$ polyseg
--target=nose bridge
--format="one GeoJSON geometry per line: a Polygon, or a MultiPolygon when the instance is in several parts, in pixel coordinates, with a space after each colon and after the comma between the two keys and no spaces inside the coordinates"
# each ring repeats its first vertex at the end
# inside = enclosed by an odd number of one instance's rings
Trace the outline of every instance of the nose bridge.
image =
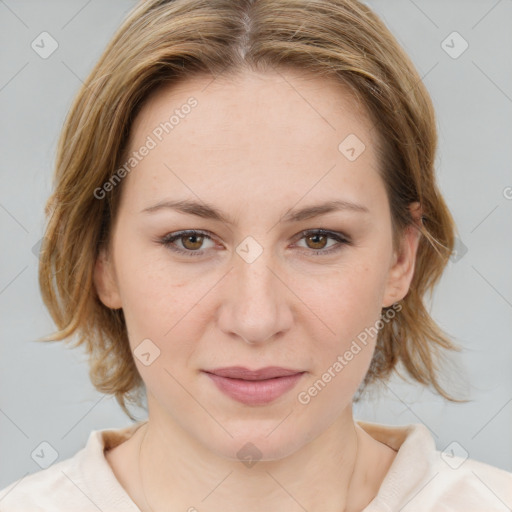
{"type": "Polygon", "coordinates": [[[252,261],[248,262],[242,258],[236,265],[236,270],[237,288],[239,288],[240,292],[252,295],[256,301],[263,299],[267,302],[270,300],[274,300],[273,293],[275,290],[275,284],[276,278],[274,274],[270,269],[274,266],[274,258],[271,252],[271,248],[264,251],[252,261]]]}
{"type": "Polygon", "coordinates": [[[283,284],[276,276],[278,272],[275,268],[275,256],[270,248],[266,249],[254,239],[243,241],[237,248],[238,255],[234,259],[234,267],[231,273],[231,284],[228,298],[223,306],[222,321],[222,329],[238,336],[250,343],[262,343],[276,334],[288,328],[291,317],[286,301],[283,284]]]}
{"type": "Polygon", "coordinates": [[[262,236],[258,240],[252,236],[248,236],[238,244],[236,248],[237,258],[235,258],[235,271],[237,278],[240,282],[239,285],[249,293],[262,294],[270,295],[272,290],[272,282],[276,280],[275,274],[269,269],[275,266],[275,254],[271,245],[272,235],[267,235],[262,242],[262,236]]]}
{"type": "Polygon", "coordinates": [[[248,260],[241,256],[235,266],[235,272],[237,301],[242,308],[250,314],[252,309],[256,309],[268,316],[270,311],[275,309],[279,293],[277,280],[274,274],[270,269],[275,266],[275,259],[270,248],[263,250],[255,256],[255,248],[250,246],[249,253],[251,257],[248,260]]]}

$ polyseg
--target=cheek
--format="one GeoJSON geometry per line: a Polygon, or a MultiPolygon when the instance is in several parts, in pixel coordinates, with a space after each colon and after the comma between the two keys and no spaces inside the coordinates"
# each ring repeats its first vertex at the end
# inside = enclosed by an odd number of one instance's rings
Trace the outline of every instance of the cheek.
{"type": "Polygon", "coordinates": [[[116,249],[116,269],[121,297],[125,314],[134,315],[142,321],[156,321],[161,324],[166,321],[166,316],[186,301],[186,297],[182,296],[182,285],[176,277],[169,262],[165,260],[163,252],[147,244],[147,249],[138,238],[129,239],[130,234],[126,233],[124,237],[119,236],[119,239],[130,240],[124,244],[119,243],[116,249]]]}
{"type": "Polygon", "coordinates": [[[378,332],[377,320],[381,317],[383,272],[381,267],[362,263],[335,272],[331,272],[323,278],[316,281],[314,287],[308,287],[305,279],[300,293],[309,309],[314,312],[309,323],[309,338],[314,341],[312,348],[312,365],[314,377],[309,382],[320,380],[318,386],[323,390],[322,385],[330,389],[321,392],[325,400],[334,399],[348,393],[354,393],[365,375],[372,358],[378,332]]]}
{"type": "Polygon", "coordinates": [[[122,247],[118,248],[116,266],[118,280],[130,345],[135,355],[135,361],[143,378],[150,373],[155,373],[158,367],[170,369],[178,359],[183,367],[183,361],[193,349],[189,340],[198,339],[193,333],[184,332],[191,327],[190,315],[199,299],[179,276],[162,257],[149,254],[142,251],[130,251],[122,247]],[[158,353],[158,357],[150,367],[141,364],[137,357],[137,349],[144,341],[151,352],[158,353]]]}
{"type": "Polygon", "coordinates": [[[311,357],[311,374],[298,391],[297,401],[309,417],[323,418],[324,424],[330,424],[352,400],[367,372],[373,356],[378,333],[377,322],[381,315],[380,303],[374,290],[370,291],[363,281],[352,276],[332,283],[332,285],[343,284],[337,291],[323,296],[310,296],[322,322],[315,320],[309,333],[309,338],[314,341],[309,348],[311,357]]]}
{"type": "Polygon", "coordinates": [[[375,264],[361,262],[353,265],[347,264],[344,268],[330,269],[323,275],[316,275],[313,284],[308,276],[294,277],[294,290],[315,315],[318,320],[317,325],[338,348],[342,348],[343,343],[356,336],[366,327],[375,322],[381,312],[383,286],[385,279],[383,269],[375,264]]]}

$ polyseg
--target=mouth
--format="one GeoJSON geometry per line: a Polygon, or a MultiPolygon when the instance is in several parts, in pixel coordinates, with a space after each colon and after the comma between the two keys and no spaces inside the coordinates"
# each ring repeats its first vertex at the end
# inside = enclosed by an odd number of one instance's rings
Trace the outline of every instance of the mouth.
{"type": "Polygon", "coordinates": [[[306,372],[302,370],[294,369],[288,369],[280,367],[268,367],[256,370],[249,370],[243,367],[230,367],[203,371],[211,380],[221,392],[233,399],[247,405],[262,405],[270,403],[295,387],[298,382],[306,372]]]}

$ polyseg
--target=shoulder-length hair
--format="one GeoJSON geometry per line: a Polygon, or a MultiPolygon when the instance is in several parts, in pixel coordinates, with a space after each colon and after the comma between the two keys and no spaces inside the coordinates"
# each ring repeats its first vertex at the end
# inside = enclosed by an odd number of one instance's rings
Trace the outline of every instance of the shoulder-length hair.
{"type": "Polygon", "coordinates": [[[91,381],[98,391],[114,395],[127,416],[134,419],[126,406],[126,400],[139,404],[144,385],[133,360],[122,310],[109,309],[99,300],[93,281],[93,267],[102,245],[109,242],[111,223],[118,209],[122,181],[99,200],[97,190],[111,180],[122,165],[132,122],[148,96],[163,83],[175,83],[197,74],[218,75],[245,69],[261,70],[295,68],[338,80],[341,86],[348,86],[368,112],[376,128],[379,171],[385,183],[391,211],[394,247],[404,229],[413,223],[408,206],[417,200],[423,209],[420,241],[410,291],[400,303],[399,312],[379,330],[374,356],[362,386],[388,378],[401,362],[410,376],[423,385],[430,385],[445,398],[456,402],[440,385],[441,349],[460,350],[432,319],[423,302],[440,278],[454,247],[454,222],[436,183],[434,164],[437,142],[436,119],[431,99],[412,62],[379,17],[366,5],[354,0],[145,0],[136,5],[122,24],[79,91],[68,114],[58,145],[53,191],[46,205],[47,225],[40,258],[39,279],[43,299],[59,330],[39,341],[59,341],[77,335],[76,345],[84,345],[89,356],[91,381]]]}

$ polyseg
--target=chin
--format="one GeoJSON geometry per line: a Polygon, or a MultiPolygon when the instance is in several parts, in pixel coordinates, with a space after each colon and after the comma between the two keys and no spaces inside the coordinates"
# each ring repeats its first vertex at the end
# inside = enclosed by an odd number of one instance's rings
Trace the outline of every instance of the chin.
{"type": "Polygon", "coordinates": [[[210,435],[203,438],[203,443],[210,451],[223,458],[231,460],[237,460],[245,463],[248,468],[258,461],[270,461],[283,459],[291,455],[307,444],[313,437],[306,431],[302,431],[292,422],[286,425],[285,416],[277,421],[275,418],[263,421],[249,421],[232,423],[224,425],[233,437],[231,437],[223,431],[218,430],[214,436],[210,435]]]}

